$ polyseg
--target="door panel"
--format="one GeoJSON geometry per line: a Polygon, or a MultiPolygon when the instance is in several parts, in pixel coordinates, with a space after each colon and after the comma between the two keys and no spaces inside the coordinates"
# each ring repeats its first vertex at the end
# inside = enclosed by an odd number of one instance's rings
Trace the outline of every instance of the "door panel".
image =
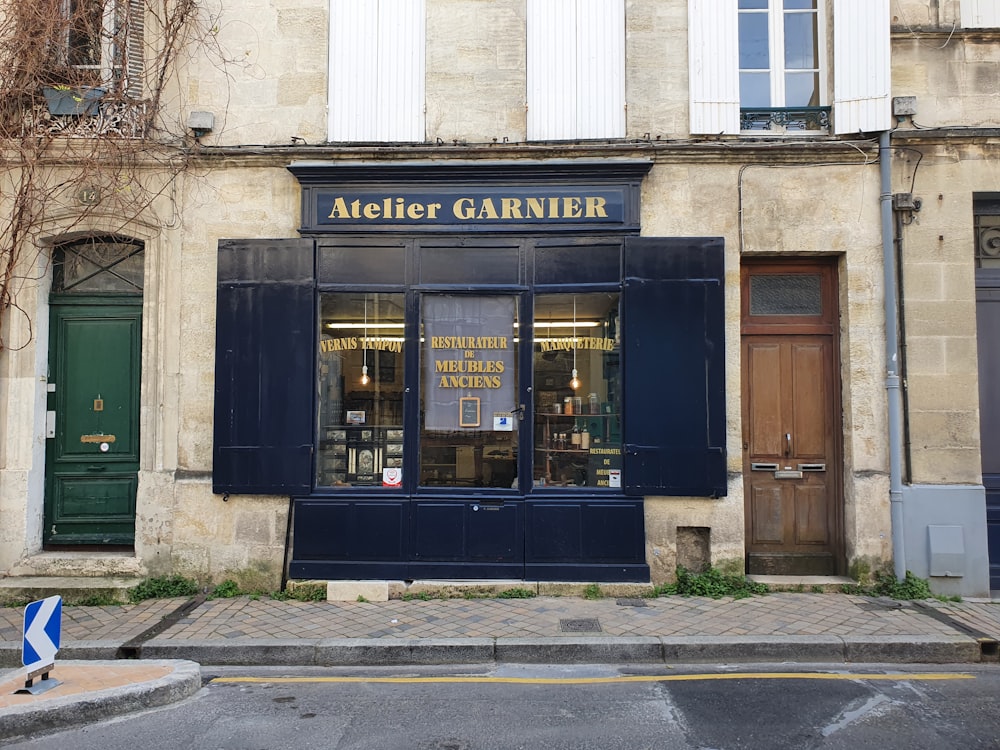
{"type": "Polygon", "coordinates": [[[111,305],[52,304],[50,345],[49,410],[55,413],[55,432],[47,443],[44,541],[49,544],[131,544],[134,540],[135,503],[139,452],[138,427],[141,305],[131,302],[111,305]]]}
{"type": "Polygon", "coordinates": [[[978,269],[976,275],[979,383],[981,455],[983,481],[986,497],[986,514],[990,586],[992,590],[1000,589],[1000,388],[996,387],[1000,380],[1000,346],[996,345],[1000,337],[1000,278],[993,269],[978,269]]]}
{"type": "Polygon", "coordinates": [[[834,277],[832,264],[795,262],[787,264],[765,263],[744,265],[742,330],[744,466],[747,504],[746,512],[747,566],[748,573],[790,575],[833,575],[843,570],[841,529],[839,408],[836,384],[835,296],[831,292],[834,277]],[[782,297],[765,301],[763,314],[752,313],[748,298],[750,279],[771,276],[779,284],[797,286],[796,273],[806,283],[816,282],[815,306],[806,315],[798,311],[781,314],[782,297]]]}

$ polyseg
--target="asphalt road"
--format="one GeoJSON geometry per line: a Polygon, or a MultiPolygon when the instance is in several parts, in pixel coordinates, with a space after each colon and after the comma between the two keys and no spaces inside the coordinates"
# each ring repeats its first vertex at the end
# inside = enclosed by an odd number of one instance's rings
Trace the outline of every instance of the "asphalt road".
{"type": "Polygon", "coordinates": [[[1000,748],[1000,665],[929,666],[755,665],[715,667],[509,666],[362,669],[204,668],[205,687],[197,696],[173,706],[6,746],[7,750],[34,748],[92,750],[175,748],[266,750],[281,748],[340,750],[491,750],[519,748],[593,750],[783,748],[917,749],[1000,748]]]}

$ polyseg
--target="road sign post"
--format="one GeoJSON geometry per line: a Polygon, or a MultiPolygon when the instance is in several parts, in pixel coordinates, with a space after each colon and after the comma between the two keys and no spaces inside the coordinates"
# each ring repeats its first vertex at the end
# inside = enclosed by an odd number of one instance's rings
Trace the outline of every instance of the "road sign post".
{"type": "Polygon", "coordinates": [[[57,595],[42,600],[30,603],[25,607],[22,653],[22,663],[26,669],[25,687],[14,692],[18,693],[39,694],[58,685],[59,681],[49,678],[49,673],[54,667],[55,656],[59,649],[61,636],[61,597],[57,595]],[[33,683],[34,678],[41,675],[42,679],[36,687],[33,683]]]}

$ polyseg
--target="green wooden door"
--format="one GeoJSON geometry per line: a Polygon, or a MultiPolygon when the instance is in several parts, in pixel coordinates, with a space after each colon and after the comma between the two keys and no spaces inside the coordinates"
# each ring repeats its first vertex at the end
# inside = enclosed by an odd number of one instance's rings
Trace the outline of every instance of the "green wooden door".
{"type": "Polygon", "coordinates": [[[51,301],[50,370],[48,385],[49,425],[46,456],[45,543],[49,545],[132,545],[134,538],[136,493],[139,450],[139,387],[141,331],[141,300],[136,298],[107,298],[95,304],[84,300],[51,301]]]}

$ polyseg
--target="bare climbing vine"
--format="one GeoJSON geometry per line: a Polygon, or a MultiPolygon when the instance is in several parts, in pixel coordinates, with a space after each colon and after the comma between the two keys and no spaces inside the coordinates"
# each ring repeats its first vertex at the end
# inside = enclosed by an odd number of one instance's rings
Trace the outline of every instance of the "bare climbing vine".
{"type": "Polygon", "coordinates": [[[64,235],[82,231],[99,214],[111,234],[150,212],[150,207],[189,163],[190,141],[181,124],[179,95],[174,84],[178,68],[194,50],[214,49],[216,25],[199,0],[0,0],[0,350],[25,347],[34,333],[30,314],[19,303],[19,291],[43,272],[48,253],[42,242],[47,224],[57,218],[64,235]],[[11,341],[11,319],[18,314],[25,321],[28,334],[11,341]]]}

